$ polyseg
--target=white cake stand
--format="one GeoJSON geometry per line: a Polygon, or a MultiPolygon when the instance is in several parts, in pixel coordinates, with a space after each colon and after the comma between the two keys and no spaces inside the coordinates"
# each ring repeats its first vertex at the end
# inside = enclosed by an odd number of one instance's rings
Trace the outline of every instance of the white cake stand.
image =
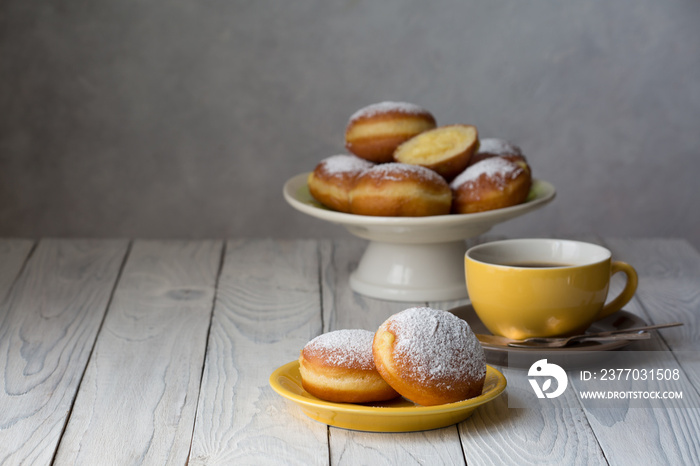
{"type": "Polygon", "coordinates": [[[313,217],[344,226],[350,233],[370,241],[355,271],[350,275],[350,288],[361,294],[375,298],[399,301],[429,301],[463,299],[467,297],[464,269],[465,240],[485,233],[495,225],[542,207],[554,199],[556,190],[550,183],[535,179],[528,200],[524,203],[516,206],[479,213],[422,217],[378,217],[348,214],[331,210],[318,203],[309,193],[307,183],[308,172],[290,178],[284,185],[283,192],[286,201],[294,208],[313,217]]]}

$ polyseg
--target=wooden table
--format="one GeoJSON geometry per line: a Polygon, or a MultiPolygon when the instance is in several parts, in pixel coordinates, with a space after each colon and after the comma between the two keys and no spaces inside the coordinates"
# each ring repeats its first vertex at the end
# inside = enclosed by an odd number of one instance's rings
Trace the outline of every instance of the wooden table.
{"type": "MultiPolygon", "coordinates": [[[[579,405],[574,392],[560,399],[556,417],[534,409],[511,409],[505,395],[477,409],[469,420],[438,430],[395,434],[358,432],[327,426],[306,417],[297,406],[276,394],[267,383],[273,369],[297,358],[299,350],[310,338],[329,330],[345,328],[375,329],[386,317],[413,304],[374,300],[351,292],[347,279],[366,243],[359,240],[276,240],[184,241],[44,239],[40,240],[2,239],[0,247],[0,464],[102,464],[529,464],[698,464],[700,456],[700,409],[587,410],[579,405]]],[[[647,348],[674,352],[678,369],[694,391],[700,390],[699,334],[698,317],[700,310],[700,254],[683,239],[589,239],[612,248],[615,257],[632,263],[641,274],[637,297],[625,308],[651,322],[682,321],[686,325],[657,332],[647,348]]],[[[428,303],[447,310],[463,302],[428,303]]],[[[507,378],[517,369],[502,367],[507,378]]]]}

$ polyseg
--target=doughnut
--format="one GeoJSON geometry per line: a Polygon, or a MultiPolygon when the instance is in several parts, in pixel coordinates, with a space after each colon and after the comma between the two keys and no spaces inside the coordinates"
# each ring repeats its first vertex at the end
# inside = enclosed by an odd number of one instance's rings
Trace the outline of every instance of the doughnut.
{"type": "Polygon", "coordinates": [[[480,161],[468,167],[449,184],[453,194],[452,213],[460,214],[486,211],[516,205],[525,201],[528,197],[531,185],[531,176],[529,171],[518,163],[510,161],[502,157],[491,157],[480,161]]]}
{"type": "Polygon", "coordinates": [[[469,164],[472,165],[487,158],[496,157],[502,157],[506,159],[521,164],[524,168],[531,169],[520,147],[513,144],[503,139],[495,138],[486,138],[480,140],[480,144],[478,149],[472,157],[469,164]]]}
{"type": "Polygon", "coordinates": [[[380,216],[414,216],[412,217],[449,214],[452,201],[452,194],[448,183],[438,174],[431,170],[420,166],[396,163],[377,164],[363,172],[357,177],[354,187],[349,191],[350,213],[359,215],[380,216]]]}
{"type": "Polygon", "coordinates": [[[419,165],[434,170],[448,180],[452,179],[463,171],[468,165],[471,157],[479,145],[478,134],[476,127],[469,125],[460,124],[444,126],[423,132],[400,145],[394,153],[394,160],[398,162],[419,165]]]}
{"type": "Polygon", "coordinates": [[[376,163],[384,163],[393,161],[393,154],[396,148],[403,142],[424,131],[435,128],[436,122],[432,114],[420,106],[405,102],[386,102],[373,104],[360,109],[350,116],[345,133],[345,147],[353,154],[376,163]]]}
{"type": "Polygon", "coordinates": [[[377,371],[373,359],[372,346],[374,333],[367,330],[352,329],[334,331],[320,335],[306,344],[300,353],[299,362],[303,388],[309,393],[323,400],[335,402],[363,403],[389,400],[400,396],[382,378],[377,371]]]}
{"type": "Polygon", "coordinates": [[[364,170],[375,165],[368,161],[352,155],[339,154],[327,158],[321,161],[309,175],[307,179],[307,184],[311,195],[318,201],[325,206],[341,212],[349,213],[349,200],[348,195],[358,175],[364,170]]]}
{"type": "Polygon", "coordinates": [[[430,406],[460,401],[475,397],[482,393],[486,371],[485,355],[482,347],[467,322],[448,312],[424,307],[414,307],[395,314],[387,319],[376,331],[372,345],[375,364],[382,377],[402,396],[420,405],[430,406]]]}

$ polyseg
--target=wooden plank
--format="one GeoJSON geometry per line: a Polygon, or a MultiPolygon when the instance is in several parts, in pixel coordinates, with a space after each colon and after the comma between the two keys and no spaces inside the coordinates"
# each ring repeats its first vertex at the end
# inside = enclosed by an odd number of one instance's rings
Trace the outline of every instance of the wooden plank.
{"type": "Polygon", "coordinates": [[[133,245],[97,342],[56,457],[56,464],[184,464],[187,458],[194,420],[197,398],[223,243],[216,241],[187,242],[183,241],[137,241],[133,245]]]}
{"type": "MultiPolygon", "coordinates": [[[[511,386],[504,395],[492,402],[477,409],[473,415],[459,426],[467,463],[471,465],[492,464],[605,464],[605,459],[583,411],[577,401],[574,393],[569,390],[558,398],[550,400],[552,404],[545,409],[509,409],[509,402],[520,406],[524,403],[513,399],[522,396],[511,386]]],[[[526,377],[527,373],[524,369],[501,367],[502,372],[511,381],[518,377],[526,377]]]]}
{"type": "MultiPolygon", "coordinates": [[[[445,428],[421,432],[399,433],[372,433],[352,431],[333,427],[329,428],[330,459],[332,464],[465,464],[456,426],[450,426],[445,428]]],[[[350,273],[356,268],[357,262],[363,253],[366,243],[361,241],[338,241],[333,243],[333,249],[326,251],[323,263],[323,274],[325,331],[358,328],[374,331],[391,315],[410,307],[426,305],[426,302],[396,302],[379,300],[363,296],[351,291],[348,284],[350,273]]]]}
{"type": "Polygon", "coordinates": [[[0,396],[0,464],[49,464],[52,460],[101,323],[128,246],[125,241],[57,240],[42,240],[0,308],[0,374],[2,374],[0,396]]]}
{"type": "Polygon", "coordinates": [[[0,239],[0,304],[3,301],[29,255],[33,246],[33,241],[24,239],[0,239]]]}
{"type": "Polygon", "coordinates": [[[202,464],[326,464],[328,457],[327,434],[325,426],[306,417],[296,405],[278,395],[270,388],[268,379],[274,369],[297,358],[300,350],[307,341],[321,331],[318,244],[314,241],[241,240],[228,242],[213,316],[189,463],[193,465],[202,464]]]}

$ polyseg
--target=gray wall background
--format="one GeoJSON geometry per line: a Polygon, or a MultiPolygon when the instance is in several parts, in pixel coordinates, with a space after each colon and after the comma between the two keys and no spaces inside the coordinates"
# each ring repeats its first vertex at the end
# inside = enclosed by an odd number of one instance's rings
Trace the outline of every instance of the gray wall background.
{"type": "Polygon", "coordinates": [[[298,237],[344,236],[344,229],[299,214],[284,202],[281,192],[285,179],[312,169],[320,159],[343,151],[343,131],[349,115],[362,106],[382,100],[411,101],[432,110],[439,122],[475,124],[483,137],[504,137],[522,146],[537,176],[555,184],[558,199],[544,209],[496,227],[495,233],[520,236],[597,232],[604,235],[685,237],[700,249],[700,217],[697,205],[700,164],[700,2],[693,0],[530,1],[268,0],[161,0],[41,1],[3,0],[0,5],[0,236],[47,236],[200,238],[243,236],[298,237]]]}

